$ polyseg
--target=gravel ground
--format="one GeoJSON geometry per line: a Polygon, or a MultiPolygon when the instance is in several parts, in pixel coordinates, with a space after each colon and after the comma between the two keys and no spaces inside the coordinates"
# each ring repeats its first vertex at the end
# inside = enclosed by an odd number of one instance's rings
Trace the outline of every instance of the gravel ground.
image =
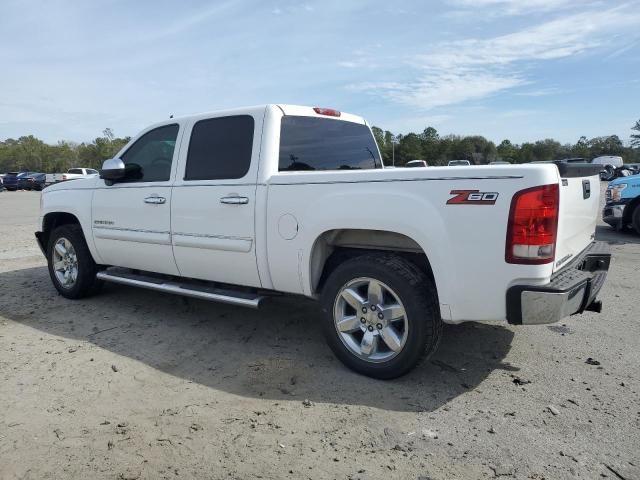
{"type": "Polygon", "coordinates": [[[551,326],[519,327],[473,324],[446,327],[440,350],[432,360],[401,379],[385,382],[364,378],[342,367],[325,345],[318,326],[319,310],[313,302],[294,298],[278,298],[258,312],[108,284],[101,296],[73,302],[56,295],[33,236],[37,218],[39,192],[0,192],[0,478],[148,479],[175,478],[451,479],[506,478],[531,479],[640,479],[640,331],[638,308],[640,277],[640,237],[598,226],[598,238],[611,243],[615,257],[602,295],[604,314],[585,313],[551,326]]]}

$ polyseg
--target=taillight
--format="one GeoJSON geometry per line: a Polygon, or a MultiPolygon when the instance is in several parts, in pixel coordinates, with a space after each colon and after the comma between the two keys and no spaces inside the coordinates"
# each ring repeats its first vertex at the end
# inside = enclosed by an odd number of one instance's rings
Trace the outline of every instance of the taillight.
{"type": "Polygon", "coordinates": [[[341,116],[341,112],[337,110],[328,108],[314,107],[313,109],[317,114],[336,117],[340,117],[341,116]]]}
{"type": "Polygon", "coordinates": [[[555,254],[559,208],[559,188],[557,184],[550,184],[522,190],[516,193],[512,199],[509,217],[506,241],[505,259],[507,263],[522,264],[544,264],[553,262],[555,254]]]}
{"type": "Polygon", "coordinates": [[[62,176],[62,180],[64,181],[67,180],[67,176],[63,174],[62,176]]]}

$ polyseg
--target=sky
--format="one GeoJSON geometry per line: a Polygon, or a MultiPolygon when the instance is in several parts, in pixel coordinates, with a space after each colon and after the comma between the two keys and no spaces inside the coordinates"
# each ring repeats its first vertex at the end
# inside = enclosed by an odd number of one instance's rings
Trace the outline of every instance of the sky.
{"type": "Polygon", "coordinates": [[[265,103],[284,103],[329,107],[361,115],[372,124],[396,133],[420,132],[429,125],[443,134],[482,135],[496,142],[506,138],[518,143],[546,138],[575,143],[581,135],[591,137],[615,134],[628,143],[630,128],[640,117],[640,0],[625,1],[605,0],[329,0],[307,1],[229,0],[213,1],[137,0],[63,1],[3,0],[0,4],[0,140],[32,134],[46,141],[91,141],[109,126],[117,136],[133,135],[148,125],[169,117],[265,103]]]}

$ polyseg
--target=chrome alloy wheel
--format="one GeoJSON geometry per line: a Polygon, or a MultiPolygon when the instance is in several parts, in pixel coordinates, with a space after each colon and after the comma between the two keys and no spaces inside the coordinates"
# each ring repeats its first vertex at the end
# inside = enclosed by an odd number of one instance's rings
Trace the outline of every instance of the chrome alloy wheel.
{"type": "Polygon", "coordinates": [[[68,239],[61,237],[56,242],[53,249],[52,259],[53,267],[57,281],[63,288],[68,289],[72,288],[75,284],[78,276],[78,262],[76,253],[74,247],[68,239]]]}
{"type": "Polygon", "coordinates": [[[409,329],[405,308],[395,292],[385,284],[375,279],[367,277],[362,277],[351,280],[340,289],[334,304],[334,321],[337,332],[344,345],[355,355],[361,359],[369,362],[378,363],[387,361],[399,354],[407,341],[409,329]]]}

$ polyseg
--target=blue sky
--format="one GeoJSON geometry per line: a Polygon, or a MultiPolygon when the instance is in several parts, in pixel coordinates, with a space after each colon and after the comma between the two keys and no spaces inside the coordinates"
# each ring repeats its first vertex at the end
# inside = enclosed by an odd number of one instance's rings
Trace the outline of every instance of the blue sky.
{"type": "Polygon", "coordinates": [[[288,103],[333,107],[366,117],[371,123],[397,133],[418,132],[431,124],[442,134],[481,134],[499,143],[504,137],[519,142],[551,137],[564,142],[575,142],[581,134],[588,137],[616,134],[628,142],[631,126],[640,116],[640,1],[512,0],[367,1],[363,0],[285,1],[147,1],[109,0],[88,2],[3,0],[0,6],[0,139],[33,133],[51,143],[61,139],[80,141],[95,139],[108,126],[118,135],[133,135],[148,124],[175,115],[264,103],[288,103]]]}

